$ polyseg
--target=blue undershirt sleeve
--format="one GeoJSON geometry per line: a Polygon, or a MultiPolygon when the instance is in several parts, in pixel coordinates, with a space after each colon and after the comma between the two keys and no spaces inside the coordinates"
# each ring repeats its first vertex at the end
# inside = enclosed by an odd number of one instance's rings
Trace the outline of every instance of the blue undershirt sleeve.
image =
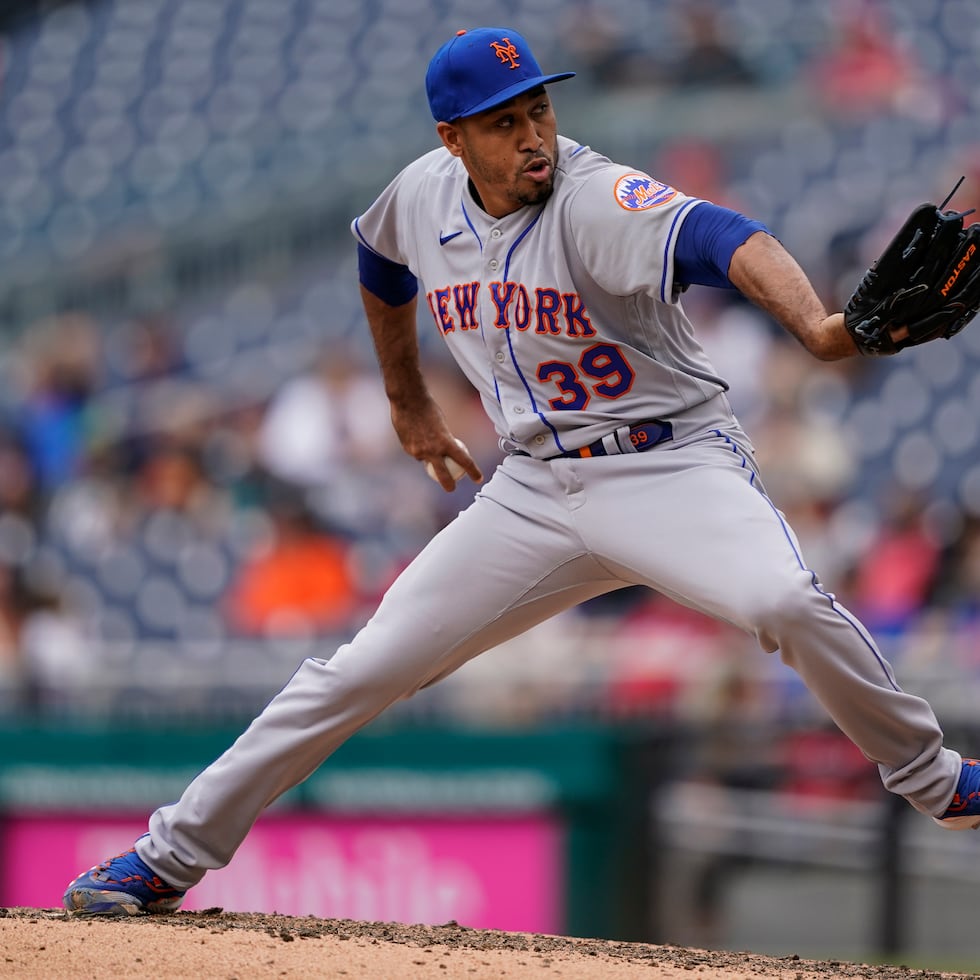
{"type": "Polygon", "coordinates": [[[408,267],[391,261],[368,248],[363,243],[358,243],[358,265],[360,282],[367,290],[390,306],[400,306],[410,301],[418,293],[418,280],[408,267]]]}
{"type": "Polygon", "coordinates": [[[674,281],[680,288],[695,284],[726,288],[734,288],[728,277],[728,269],[735,250],[757,231],[769,232],[766,226],[735,211],[707,202],[702,202],[694,206],[681,225],[674,251],[674,281]]]}

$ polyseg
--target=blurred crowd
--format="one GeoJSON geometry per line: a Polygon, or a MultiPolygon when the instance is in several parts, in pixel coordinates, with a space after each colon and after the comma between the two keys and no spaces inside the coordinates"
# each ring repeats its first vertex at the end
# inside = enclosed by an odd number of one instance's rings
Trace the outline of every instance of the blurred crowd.
{"type": "MultiPolygon", "coordinates": [[[[290,641],[294,649],[325,656],[367,617],[394,576],[477,490],[467,479],[448,496],[396,445],[377,371],[362,348],[328,343],[308,367],[254,401],[223,402],[210,384],[180,374],[179,332],[165,319],[128,321],[111,328],[75,311],[32,325],[0,362],[3,398],[0,426],[0,669],[8,690],[37,705],[125,681],[127,664],[148,656],[204,661],[214,681],[234,683],[237,648],[290,641]],[[126,389],[125,413],[118,412],[119,392],[126,389]]],[[[731,397],[755,444],[769,492],[796,528],[809,563],[886,644],[902,646],[927,630],[966,637],[980,613],[980,519],[898,486],[872,502],[855,493],[861,478],[847,433],[821,407],[841,390],[863,384],[864,363],[815,367],[803,351],[736,297],[705,291],[687,301],[710,355],[733,384],[731,397]]],[[[778,695],[766,703],[774,717],[791,710],[800,691],[745,638],[640,588],[596,599],[467,667],[465,684],[447,680],[440,698],[464,716],[500,712],[511,719],[579,709],[631,717],[711,714],[732,682],[749,682],[778,695]]],[[[473,391],[446,359],[432,356],[426,364],[438,399],[487,474],[501,456],[473,391]]]]}
{"type": "MultiPolygon", "coordinates": [[[[111,330],[83,313],[72,312],[33,325],[2,359],[4,401],[0,424],[0,617],[4,626],[0,674],[37,689],[105,681],[105,652],[152,642],[221,648],[230,640],[330,636],[354,629],[374,606],[393,577],[474,490],[472,486],[446,496],[396,444],[377,374],[360,351],[329,343],[318,358],[267,397],[232,405],[221,401],[214,388],[181,375],[177,337],[164,320],[126,322],[111,330]],[[129,390],[123,417],[117,410],[118,392],[129,390]]],[[[473,395],[434,364],[433,384],[459,432],[489,470],[496,460],[473,395]]]]}
{"type": "MultiPolygon", "coordinates": [[[[0,352],[0,709],[82,704],[93,691],[119,690],[119,704],[172,668],[190,684],[234,686],[257,660],[286,649],[282,681],[302,654],[326,655],[365,620],[394,576],[475,492],[468,480],[447,496],[397,446],[357,302],[346,220],[336,229],[336,251],[306,257],[299,274],[253,269],[202,297],[175,294],[149,311],[65,305],[6,329],[0,352]]],[[[531,15],[526,31],[551,62],[580,70],[579,88],[559,105],[563,130],[616,156],[617,122],[641,105],[655,106],[663,132],[643,135],[641,115],[619,133],[624,148],[646,139],[638,164],[683,190],[760,217],[795,252],[835,309],[910,205],[943,197],[960,173],[968,174],[956,206],[980,201],[976,89],[962,84],[980,41],[956,35],[952,3],[881,4],[852,0],[802,10],[787,1],[658,4],[656,32],[632,30],[637,3],[589,0],[573,7],[553,3],[557,29],[538,44],[531,15]],[[596,137],[576,129],[589,118],[608,126],[596,137]]],[[[151,219],[160,249],[182,214],[208,213],[207,170],[225,222],[238,202],[275,198],[280,177],[310,196],[359,194],[349,158],[340,171],[315,154],[349,150],[370,171],[382,145],[371,130],[349,125],[330,140],[333,113],[385,125],[390,174],[398,103],[379,118],[331,89],[341,51],[312,43],[345,18],[353,24],[351,58],[374,48],[393,55],[364,61],[379,73],[408,70],[390,33],[416,15],[419,50],[432,46],[424,24],[443,26],[444,5],[417,0],[372,21],[360,4],[301,3],[272,30],[263,4],[135,0],[131,3],[59,4],[15,25],[6,50],[8,103],[0,103],[0,252],[13,263],[43,240],[60,265],[83,269],[93,249],[106,261],[135,240],[112,235],[151,219]],[[69,114],[54,99],[74,97],[58,64],[79,63],[100,42],[104,56],[69,114]],[[145,78],[143,103],[98,75],[113,66],[123,79],[145,78]],[[317,84],[330,90],[335,101],[305,115],[294,99],[311,98],[317,84]],[[170,70],[165,46],[183,51],[184,73],[170,70]],[[226,156],[208,157],[206,124],[226,156]],[[86,118],[84,155],[69,143],[86,118]],[[143,37],[139,58],[121,42],[143,37]],[[166,138],[179,150],[163,169],[166,138]]],[[[684,301],[757,448],[768,491],[796,528],[810,566],[876,633],[900,668],[922,680],[939,707],[965,714],[980,668],[973,641],[980,616],[980,435],[969,365],[980,349],[968,335],[950,342],[946,366],[906,359],[894,418],[879,410],[892,366],[860,362],[819,366],[734,293],[694,289],[684,301]],[[924,424],[943,410],[950,414],[939,439],[924,424]],[[924,405],[916,416],[908,392],[922,389],[924,405]]],[[[472,664],[425,697],[433,710],[514,720],[584,710],[628,717],[719,718],[737,706],[744,717],[789,717],[800,710],[801,685],[744,637],[642,590],[631,589],[590,602],[472,664]]],[[[443,353],[426,342],[427,371],[454,429],[489,474],[500,453],[476,398],[443,353]]]]}

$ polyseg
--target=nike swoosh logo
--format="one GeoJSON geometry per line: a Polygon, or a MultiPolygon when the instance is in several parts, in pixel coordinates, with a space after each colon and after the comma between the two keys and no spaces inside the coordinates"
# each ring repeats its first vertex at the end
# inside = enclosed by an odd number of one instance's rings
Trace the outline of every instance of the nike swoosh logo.
{"type": "Polygon", "coordinates": [[[440,246],[443,246],[456,237],[462,234],[461,230],[444,236],[440,233],[439,240],[440,246]]]}

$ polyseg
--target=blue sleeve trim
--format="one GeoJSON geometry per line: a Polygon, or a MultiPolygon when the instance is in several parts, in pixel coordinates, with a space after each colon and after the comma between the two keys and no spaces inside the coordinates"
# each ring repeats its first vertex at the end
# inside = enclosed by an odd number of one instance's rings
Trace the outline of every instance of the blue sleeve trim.
{"type": "Polygon", "coordinates": [[[358,265],[360,282],[367,290],[390,306],[401,306],[413,299],[418,291],[418,280],[406,266],[391,261],[358,242],[358,265]]]}
{"type": "Polygon", "coordinates": [[[674,251],[675,283],[681,287],[695,284],[726,288],[734,288],[728,277],[728,269],[735,250],[757,231],[770,232],[766,226],[735,211],[706,202],[699,202],[686,217],[679,231],[674,251]]]}
{"type": "Polygon", "coordinates": [[[701,202],[696,199],[691,199],[683,204],[674,216],[664,243],[663,260],[663,269],[660,286],[660,298],[662,302],[669,303],[676,294],[674,280],[669,280],[668,275],[670,268],[671,249],[675,245],[679,226],[683,226],[682,217],[701,202]]]}

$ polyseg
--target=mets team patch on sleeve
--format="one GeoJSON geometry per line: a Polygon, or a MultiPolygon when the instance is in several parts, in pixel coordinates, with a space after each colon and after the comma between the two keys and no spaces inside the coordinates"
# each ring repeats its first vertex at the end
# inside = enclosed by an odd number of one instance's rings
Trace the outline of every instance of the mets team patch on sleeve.
{"type": "Polygon", "coordinates": [[[626,174],[619,178],[614,187],[614,194],[617,202],[622,208],[632,211],[640,211],[664,205],[675,197],[677,193],[675,189],[642,173],[635,172],[626,174]]]}

